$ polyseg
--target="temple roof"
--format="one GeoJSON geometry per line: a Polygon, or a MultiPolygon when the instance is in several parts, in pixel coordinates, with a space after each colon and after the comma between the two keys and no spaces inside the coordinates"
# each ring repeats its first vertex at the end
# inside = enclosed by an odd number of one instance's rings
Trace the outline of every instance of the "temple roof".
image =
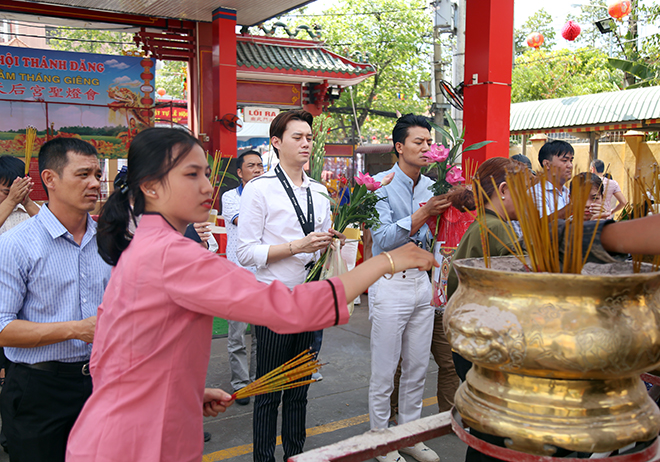
{"type": "Polygon", "coordinates": [[[324,48],[322,42],[306,40],[288,39],[249,35],[237,37],[237,75],[241,78],[264,79],[273,78],[277,75],[277,80],[282,80],[306,82],[320,82],[327,80],[329,84],[334,85],[346,86],[353,85],[375,74],[375,69],[369,64],[355,62],[334,53],[324,48]]]}
{"type": "Polygon", "coordinates": [[[511,104],[510,128],[511,134],[523,134],[561,132],[578,132],[641,129],[657,130],[660,119],[660,86],[650,87],[554,99],[511,104]]]}

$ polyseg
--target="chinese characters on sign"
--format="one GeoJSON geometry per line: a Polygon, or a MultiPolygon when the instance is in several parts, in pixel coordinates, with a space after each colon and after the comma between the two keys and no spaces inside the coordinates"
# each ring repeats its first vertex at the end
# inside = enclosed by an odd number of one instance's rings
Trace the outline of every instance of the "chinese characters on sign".
{"type": "Polygon", "coordinates": [[[275,117],[279,114],[279,109],[274,108],[256,107],[245,107],[244,110],[245,122],[250,123],[266,123],[270,124],[275,117]]]}

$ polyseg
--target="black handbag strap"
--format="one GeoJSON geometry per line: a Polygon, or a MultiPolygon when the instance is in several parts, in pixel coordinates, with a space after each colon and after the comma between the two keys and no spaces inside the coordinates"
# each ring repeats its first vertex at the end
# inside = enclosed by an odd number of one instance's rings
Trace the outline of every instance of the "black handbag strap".
{"type": "Polygon", "coordinates": [[[275,168],[275,172],[286,192],[293,206],[298,219],[304,233],[306,235],[314,231],[314,211],[312,199],[311,188],[307,188],[307,218],[303,213],[300,207],[297,199],[286,177],[279,164],[275,168]]]}

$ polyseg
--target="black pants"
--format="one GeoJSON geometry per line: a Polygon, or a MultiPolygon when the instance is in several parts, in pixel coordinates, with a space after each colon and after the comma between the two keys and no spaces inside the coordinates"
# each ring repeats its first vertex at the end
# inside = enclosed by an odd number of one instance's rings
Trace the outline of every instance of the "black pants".
{"type": "Polygon", "coordinates": [[[80,374],[62,374],[32,369],[19,364],[10,364],[6,382],[0,395],[0,410],[11,462],[64,462],[67,441],[70,431],[92,390],[91,377],[80,374]]]}
{"type": "MultiPolygon", "coordinates": [[[[254,448],[253,457],[255,462],[275,462],[274,452],[276,446],[278,406],[282,400],[282,443],[284,451],[284,462],[292,456],[303,452],[306,435],[306,410],[308,385],[279,392],[256,396],[253,414],[253,438],[254,448]]],[[[254,331],[257,337],[257,378],[264,375],[310,347],[313,340],[313,332],[308,332],[296,334],[278,334],[263,326],[254,326],[254,331]]]]}

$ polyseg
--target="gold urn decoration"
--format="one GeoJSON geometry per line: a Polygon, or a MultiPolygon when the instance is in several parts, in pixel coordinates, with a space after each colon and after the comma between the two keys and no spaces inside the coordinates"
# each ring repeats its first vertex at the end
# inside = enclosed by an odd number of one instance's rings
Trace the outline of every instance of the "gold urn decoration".
{"type": "Polygon", "coordinates": [[[639,375],[660,365],[660,272],[632,273],[632,266],[627,263],[600,265],[587,264],[582,275],[571,274],[523,272],[521,263],[514,257],[499,257],[491,259],[491,268],[485,268],[483,259],[469,259],[453,262],[461,283],[447,306],[444,318],[445,331],[454,351],[474,364],[456,394],[455,405],[467,425],[482,432],[507,438],[506,445],[512,449],[542,455],[552,455],[557,447],[580,452],[603,452],[615,450],[637,441],[648,441],[657,436],[660,429],[660,412],[649,396],[639,375]]]}

